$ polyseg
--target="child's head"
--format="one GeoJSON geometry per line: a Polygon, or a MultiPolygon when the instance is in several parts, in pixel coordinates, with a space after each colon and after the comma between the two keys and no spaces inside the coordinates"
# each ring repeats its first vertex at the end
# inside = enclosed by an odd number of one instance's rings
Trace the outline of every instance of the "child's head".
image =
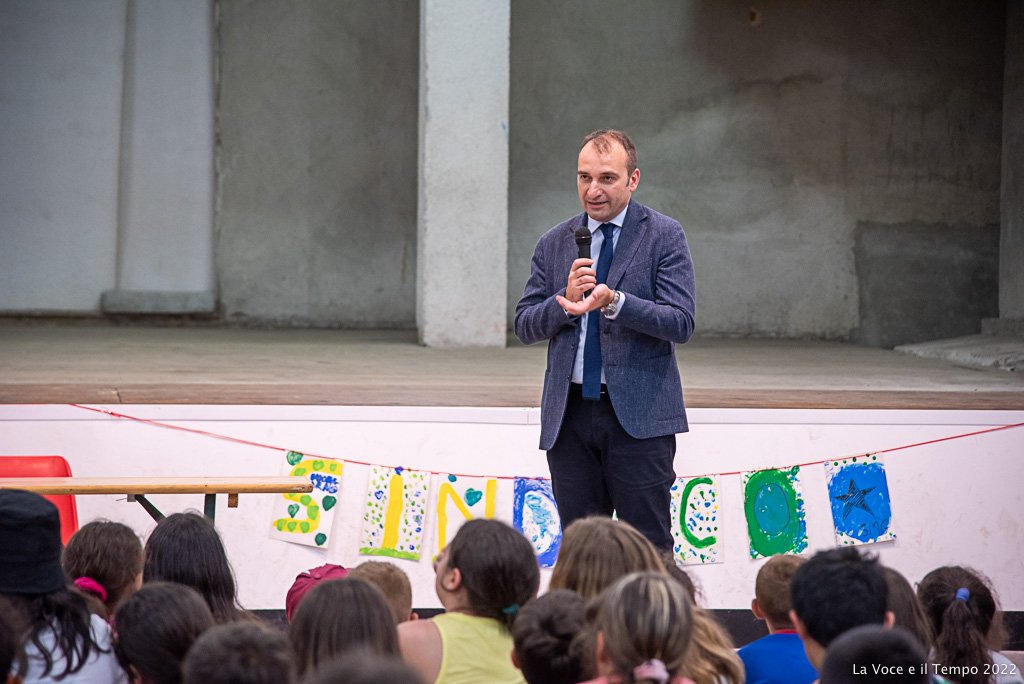
{"type": "MultiPolygon", "coordinates": [[[[918,583],[917,594],[934,633],[933,649],[937,661],[949,666],[973,666],[979,669],[992,662],[989,653],[989,637],[998,608],[996,597],[987,579],[977,571],[958,566],[939,567],[929,573],[918,583]]],[[[987,676],[963,677],[962,682],[987,681],[987,676]]]]}
{"type": "Polygon", "coordinates": [[[894,626],[904,628],[916,637],[926,651],[930,650],[932,642],[932,632],[931,627],[913,587],[905,577],[897,571],[887,566],[882,568],[885,574],[888,590],[888,610],[894,614],[894,626]]]}
{"type": "Polygon", "coordinates": [[[308,674],[327,661],[355,649],[360,649],[377,654],[399,656],[399,650],[396,624],[385,598],[377,587],[360,579],[347,578],[327,581],[313,588],[297,609],[289,631],[296,666],[299,676],[308,674]]]}
{"type": "Polygon", "coordinates": [[[122,667],[132,675],[132,681],[144,681],[150,684],[179,684],[182,679],[181,664],[194,641],[205,631],[214,625],[213,615],[203,598],[193,589],[184,585],[167,582],[153,582],[146,585],[126,599],[115,612],[117,629],[114,645],[115,654],[122,667]]]}
{"type": "Polygon", "coordinates": [[[782,629],[793,629],[789,614],[791,609],[790,598],[790,581],[797,570],[806,560],[794,555],[776,555],[767,560],[758,571],[755,582],[755,596],[756,608],[754,612],[765,619],[771,631],[782,629]]]}
{"type": "Polygon", "coordinates": [[[882,624],[886,621],[888,591],[882,567],[873,556],[863,555],[853,547],[842,547],[817,553],[797,569],[791,580],[790,593],[792,609],[803,627],[801,635],[812,639],[823,648],[827,648],[831,641],[847,630],[866,624],[882,624]]]}
{"type": "Polygon", "coordinates": [[[240,682],[247,684],[293,684],[297,681],[287,638],[284,633],[256,621],[240,621],[215,626],[205,632],[197,639],[188,653],[182,666],[184,684],[236,684],[240,682]]]}
{"type": "Polygon", "coordinates": [[[407,574],[397,566],[391,563],[380,561],[368,561],[362,563],[351,570],[348,576],[369,582],[381,590],[391,609],[397,624],[409,620],[412,615],[412,593],[410,581],[407,574]]]}
{"type": "Polygon", "coordinates": [[[59,510],[52,503],[37,494],[20,490],[0,490],[0,594],[19,595],[41,595],[65,589],[66,581],[60,562],[61,547],[59,510]]]}
{"type": "Polygon", "coordinates": [[[595,598],[616,580],[632,572],[665,572],[664,566],[655,547],[638,531],[626,522],[605,517],[595,516],[576,520],[565,530],[549,586],[553,589],[567,589],[578,592],[586,601],[595,598]]]}
{"type": "Polygon", "coordinates": [[[341,579],[348,576],[349,571],[341,565],[333,564],[325,564],[300,573],[287,592],[285,606],[287,622],[291,622],[300,603],[307,593],[320,584],[333,579],[341,579]]]}
{"type": "Polygon", "coordinates": [[[112,613],[125,598],[141,584],[143,561],[143,548],[138,536],[132,529],[121,523],[104,520],[97,520],[86,524],[74,533],[63,551],[61,561],[68,580],[82,590],[96,595],[105,606],[108,614],[112,613]]]}
{"type": "Polygon", "coordinates": [[[33,492],[0,489],[0,597],[6,597],[16,612],[23,642],[35,644],[40,653],[41,671],[32,672],[35,677],[59,680],[78,671],[101,648],[97,631],[92,625],[90,613],[84,596],[68,589],[60,563],[61,537],[59,513],[55,505],[33,492]]]}
{"type": "Polygon", "coordinates": [[[304,684],[425,684],[422,678],[399,658],[395,656],[383,656],[379,654],[360,652],[334,659],[325,664],[304,680],[304,684]]]}
{"type": "Polygon", "coordinates": [[[219,535],[209,520],[198,514],[188,512],[172,514],[160,521],[150,535],[145,545],[144,582],[161,581],[177,582],[192,587],[202,595],[218,623],[236,620],[244,614],[237,605],[235,580],[219,535]]]}
{"type": "Polygon", "coordinates": [[[463,525],[437,559],[435,587],[442,600],[453,592],[464,591],[468,609],[480,616],[496,619],[506,627],[510,627],[519,609],[536,596],[540,577],[539,568],[532,546],[523,535],[505,523],[490,519],[473,519],[463,525]]]}
{"type": "Polygon", "coordinates": [[[889,684],[895,681],[910,684],[927,684],[931,681],[927,668],[923,666],[928,659],[927,652],[911,633],[899,628],[887,629],[880,625],[863,625],[845,632],[834,640],[828,649],[821,672],[821,684],[889,684]],[[893,674],[896,668],[900,668],[900,675],[893,674]]]}
{"type": "Polygon", "coordinates": [[[514,647],[513,658],[528,684],[573,684],[583,680],[581,666],[581,651],[577,637],[585,627],[586,607],[584,599],[574,592],[566,590],[554,590],[543,595],[527,604],[519,613],[512,628],[514,647]]]}
{"type": "Polygon", "coordinates": [[[726,631],[707,610],[695,607],[693,617],[693,629],[689,648],[684,659],[682,674],[696,682],[718,682],[722,681],[733,682],[742,681],[744,674],[743,664],[736,653],[734,644],[726,631]]]}
{"type": "Polygon", "coordinates": [[[632,682],[664,681],[678,675],[690,642],[693,625],[693,612],[692,601],[680,584],[663,573],[643,572],[628,575],[618,580],[602,594],[594,623],[597,640],[596,652],[598,673],[604,676],[616,675],[632,682]]]}

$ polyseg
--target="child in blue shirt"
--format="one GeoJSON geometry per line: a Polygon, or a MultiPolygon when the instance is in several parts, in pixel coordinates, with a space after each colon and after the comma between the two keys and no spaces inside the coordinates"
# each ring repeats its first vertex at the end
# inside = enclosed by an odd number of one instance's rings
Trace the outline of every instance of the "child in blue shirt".
{"type": "Polygon", "coordinates": [[[755,596],[751,604],[752,611],[757,619],[765,620],[769,634],[739,649],[738,654],[745,667],[747,684],[810,684],[818,679],[818,674],[808,660],[802,642],[789,617],[790,607],[789,589],[790,579],[805,559],[791,555],[780,555],[770,558],[760,569],[755,580],[755,596]]]}

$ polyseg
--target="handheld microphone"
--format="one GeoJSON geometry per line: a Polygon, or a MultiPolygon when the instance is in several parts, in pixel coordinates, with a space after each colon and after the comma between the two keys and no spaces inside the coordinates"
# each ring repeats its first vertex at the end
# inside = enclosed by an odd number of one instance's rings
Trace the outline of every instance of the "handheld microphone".
{"type": "MultiPolygon", "coordinates": [[[[578,249],[578,258],[582,258],[591,259],[591,253],[592,234],[585,221],[583,225],[576,229],[574,236],[578,249]]],[[[585,297],[589,296],[592,290],[589,290],[582,295],[585,297]]]]}
{"type": "Polygon", "coordinates": [[[576,229],[574,235],[578,250],[578,258],[591,258],[591,251],[592,235],[586,224],[576,229]]]}

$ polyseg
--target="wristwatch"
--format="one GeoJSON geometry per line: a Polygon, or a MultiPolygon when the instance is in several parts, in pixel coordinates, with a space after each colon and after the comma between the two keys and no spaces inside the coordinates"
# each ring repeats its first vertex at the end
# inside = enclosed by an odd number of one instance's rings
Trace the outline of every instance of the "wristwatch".
{"type": "Polygon", "coordinates": [[[622,298],[622,293],[616,290],[614,292],[612,301],[600,310],[605,317],[613,317],[617,314],[622,298]]]}

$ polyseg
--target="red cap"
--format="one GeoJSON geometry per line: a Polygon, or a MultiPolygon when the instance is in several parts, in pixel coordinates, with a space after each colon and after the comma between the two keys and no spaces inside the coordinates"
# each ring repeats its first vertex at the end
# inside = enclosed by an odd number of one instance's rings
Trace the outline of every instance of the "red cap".
{"type": "Polygon", "coordinates": [[[348,574],[348,570],[342,566],[334,564],[325,564],[301,573],[297,577],[287,593],[285,606],[287,621],[290,623],[299,604],[307,592],[317,585],[328,580],[344,578],[348,574]]]}

